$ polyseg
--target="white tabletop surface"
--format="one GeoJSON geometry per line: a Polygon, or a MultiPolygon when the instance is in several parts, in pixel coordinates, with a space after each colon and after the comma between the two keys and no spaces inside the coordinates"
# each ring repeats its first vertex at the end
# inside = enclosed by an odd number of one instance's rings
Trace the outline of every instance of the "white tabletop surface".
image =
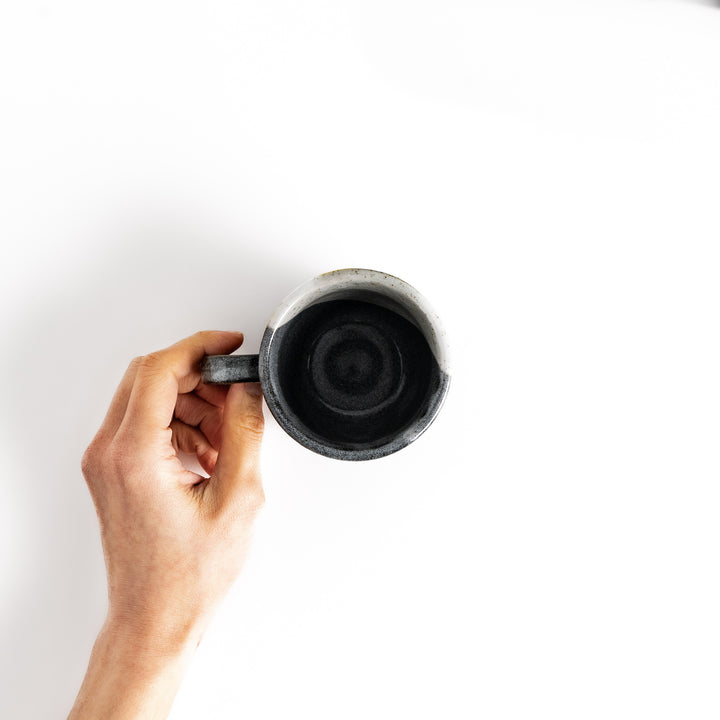
{"type": "Polygon", "coordinates": [[[2,401],[0,535],[0,718],[63,718],[72,704],[105,611],[104,568],[95,513],[80,472],[80,459],[129,360],[201,329],[242,329],[247,352],[257,351],[264,324],[285,294],[317,273],[344,267],[369,267],[401,276],[425,294],[444,321],[453,347],[453,385],[440,417],[416,443],[388,458],[361,464],[333,461],[304,450],[268,419],[262,466],[267,503],[247,567],[207,633],[175,702],[171,719],[480,718],[484,720],[718,718],[720,659],[720,261],[720,9],[717,4],[676,0],[435,0],[431,2],[97,2],[28,0],[0,6],[0,284],[2,401]]]}

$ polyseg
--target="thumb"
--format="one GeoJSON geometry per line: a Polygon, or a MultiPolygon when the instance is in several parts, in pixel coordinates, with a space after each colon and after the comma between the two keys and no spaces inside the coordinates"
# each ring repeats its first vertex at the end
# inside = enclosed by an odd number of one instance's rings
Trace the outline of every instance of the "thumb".
{"type": "Polygon", "coordinates": [[[245,502],[262,504],[262,489],[260,477],[260,452],[264,426],[261,389],[259,383],[239,383],[231,386],[228,391],[224,408],[221,441],[217,462],[213,474],[221,505],[238,500],[245,502]]]}

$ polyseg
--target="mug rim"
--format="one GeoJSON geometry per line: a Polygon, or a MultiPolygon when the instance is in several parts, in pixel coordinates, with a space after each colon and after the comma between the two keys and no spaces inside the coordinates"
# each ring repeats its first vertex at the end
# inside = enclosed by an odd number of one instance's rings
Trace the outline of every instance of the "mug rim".
{"type": "Polygon", "coordinates": [[[282,429],[301,445],[323,456],[343,460],[367,460],[387,456],[409,445],[427,429],[440,411],[448,392],[450,379],[448,349],[446,335],[439,318],[427,301],[416,289],[404,280],[384,272],[362,268],[345,268],[321,274],[307,281],[288,294],[273,313],[264,332],[259,353],[259,374],[264,396],[269,409],[282,429]],[[358,289],[381,293],[401,305],[410,315],[409,319],[421,330],[437,362],[440,373],[440,382],[427,402],[423,414],[387,442],[374,447],[351,449],[320,442],[295,421],[282,402],[272,363],[273,343],[277,330],[306,308],[333,293],[358,289]]]}

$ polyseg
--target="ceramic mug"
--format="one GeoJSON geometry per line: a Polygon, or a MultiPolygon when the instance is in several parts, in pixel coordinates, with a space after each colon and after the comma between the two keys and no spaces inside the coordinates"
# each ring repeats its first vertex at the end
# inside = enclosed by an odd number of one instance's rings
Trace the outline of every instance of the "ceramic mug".
{"type": "Polygon", "coordinates": [[[389,274],[373,270],[353,268],[324,273],[301,286],[285,298],[269,320],[258,355],[216,355],[203,358],[202,379],[206,383],[260,382],[266,403],[280,426],[300,444],[322,455],[342,460],[367,460],[389,455],[415,441],[436,417],[448,392],[450,379],[446,338],[439,320],[426,301],[411,285],[389,274]]]}

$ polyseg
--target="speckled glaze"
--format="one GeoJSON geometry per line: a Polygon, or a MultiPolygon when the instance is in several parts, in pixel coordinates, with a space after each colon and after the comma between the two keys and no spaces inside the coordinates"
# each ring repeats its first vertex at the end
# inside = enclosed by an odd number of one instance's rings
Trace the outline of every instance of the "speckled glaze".
{"type": "Polygon", "coordinates": [[[356,268],[348,268],[325,273],[307,282],[288,295],[278,307],[268,323],[267,331],[273,331],[289,321],[303,310],[321,299],[324,301],[349,297],[358,297],[359,290],[384,295],[388,300],[389,308],[399,312],[412,321],[421,329],[442,371],[449,373],[449,362],[446,338],[439,319],[425,298],[413,287],[401,279],[389,274],[373,270],[356,268]]]}
{"type": "Polygon", "coordinates": [[[267,406],[281,427],[300,444],[317,453],[327,457],[344,460],[367,460],[383,457],[404,448],[419,437],[430,425],[441,408],[450,386],[450,373],[447,340],[439,319],[423,296],[413,287],[399,278],[379,271],[356,268],[348,268],[325,273],[300,286],[283,300],[270,319],[262,339],[256,372],[253,361],[229,360],[239,356],[215,356],[207,358],[203,370],[203,379],[207,382],[239,382],[260,379],[267,406]],[[358,300],[371,302],[394,312],[407,320],[420,330],[437,364],[433,385],[429,390],[417,415],[390,438],[372,446],[349,447],[347,443],[333,443],[309,430],[284,398],[279,376],[279,367],[277,347],[281,329],[306,309],[331,300],[358,300]]]}

